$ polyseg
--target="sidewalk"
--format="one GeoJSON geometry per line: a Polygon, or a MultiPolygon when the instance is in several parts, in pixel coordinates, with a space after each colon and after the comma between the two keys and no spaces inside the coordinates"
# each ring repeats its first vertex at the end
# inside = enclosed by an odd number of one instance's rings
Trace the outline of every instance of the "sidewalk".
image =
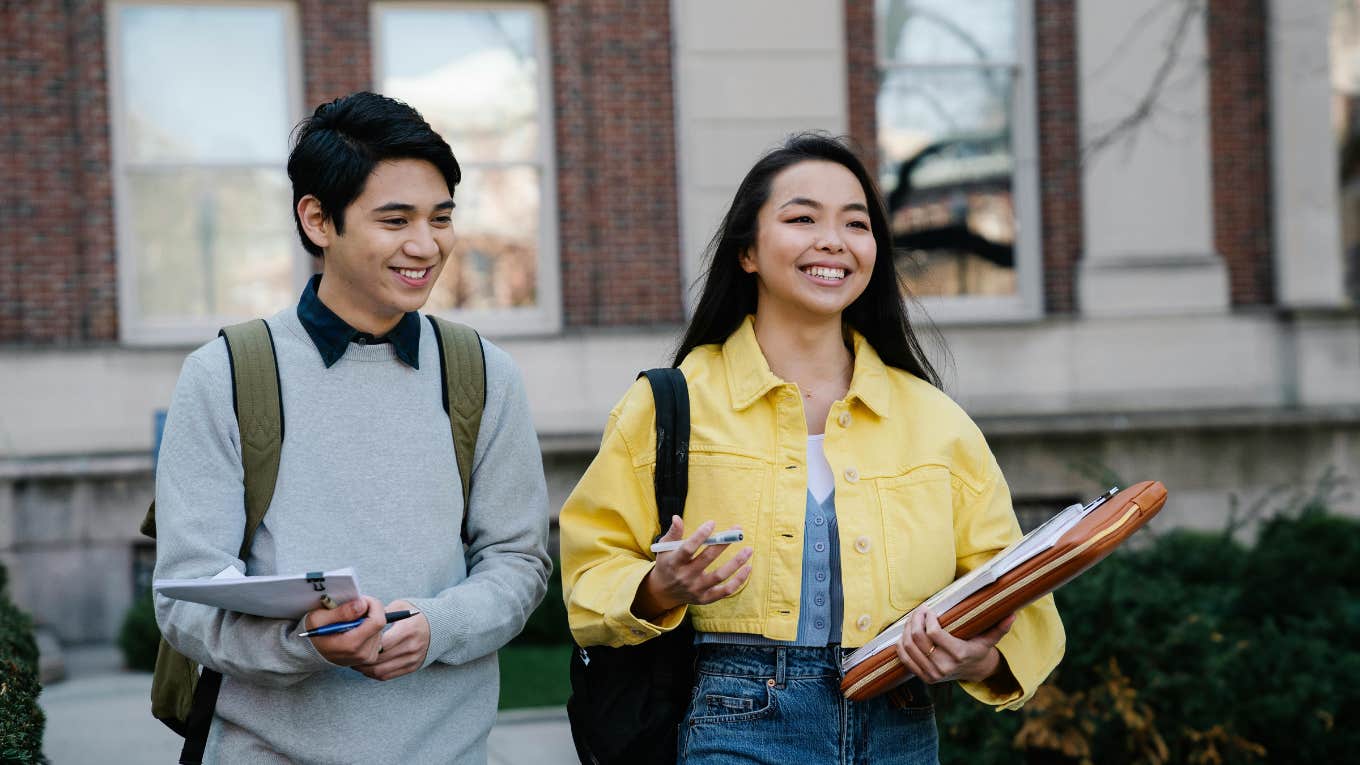
{"type": "MultiPolygon", "coordinates": [[[[122,672],[117,648],[109,647],[69,649],[65,652],[67,679],[44,688],[39,700],[47,716],[44,748],[53,765],[78,765],[95,762],[107,765],[136,765],[177,762],[181,739],[149,715],[150,674],[122,672]]],[[[576,765],[564,708],[549,708],[501,712],[489,738],[489,765],[576,765]]]]}

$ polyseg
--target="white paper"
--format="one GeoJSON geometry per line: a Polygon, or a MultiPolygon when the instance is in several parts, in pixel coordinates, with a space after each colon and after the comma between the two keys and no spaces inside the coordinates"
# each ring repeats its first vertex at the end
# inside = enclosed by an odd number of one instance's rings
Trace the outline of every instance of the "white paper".
{"type": "Polygon", "coordinates": [[[354,569],[347,568],[317,573],[308,573],[286,576],[244,576],[232,566],[211,578],[182,580],[164,579],[153,581],[153,591],[170,598],[204,604],[236,612],[272,618],[296,619],[323,605],[320,597],[327,596],[338,605],[360,597],[360,591],[354,569]]]}

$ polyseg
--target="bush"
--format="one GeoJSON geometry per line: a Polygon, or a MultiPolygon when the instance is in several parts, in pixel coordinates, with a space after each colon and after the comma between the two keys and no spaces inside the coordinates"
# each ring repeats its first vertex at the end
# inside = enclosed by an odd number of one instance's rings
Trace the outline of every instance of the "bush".
{"type": "Polygon", "coordinates": [[[1250,550],[1232,541],[1230,535],[1177,531],[1160,536],[1145,547],[1120,551],[1056,594],[1067,635],[1067,654],[1058,670],[1020,714],[999,715],[962,697],[941,712],[942,762],[1151,763],[1306,763],[1346,761],[1360,743],[1360,657],[1352,650],[1360,635],[1360,522],[1330,515],[1316,506],[1266,522],[1250,550]]]}
{"type": "Polygon", "coordinates": [[[38,677],[38,651],[31,618],[12,604],[6,595],[7,572],[0,564],[0,761],[7,763],[46,763],[41,752],[45,718],[36,701],[41,689],[38,677]]]}
{"type": "Polygon", "coordinates": [[[149,672],[154,671],[161,634],[155,616],[152,596],[149,592],[135,600],[126,613],[118,637],[118,643],[126,667],[133,670],[149,672]]]}

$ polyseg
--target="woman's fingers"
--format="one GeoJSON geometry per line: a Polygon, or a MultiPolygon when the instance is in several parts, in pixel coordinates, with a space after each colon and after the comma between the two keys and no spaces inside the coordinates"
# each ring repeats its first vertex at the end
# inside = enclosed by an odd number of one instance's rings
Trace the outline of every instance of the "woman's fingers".
{"type": "Polygon", "coordinates": [[[749,577],[751,570],[750,565],[743,565],[731,577],[707,590],[695,603],[704,604],[715,602],[733,594],[742,586],[749,577]]]}

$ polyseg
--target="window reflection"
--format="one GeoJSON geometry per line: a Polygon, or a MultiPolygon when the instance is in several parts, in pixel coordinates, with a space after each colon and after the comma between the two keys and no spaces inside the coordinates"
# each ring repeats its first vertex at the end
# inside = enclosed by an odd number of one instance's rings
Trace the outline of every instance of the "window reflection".
{"type": "Polygon", "coordinates": [[[543,147],[546,116],[541,112],[541,65],[539,46],[541,14],[530,8],[475,9],[378,6],[380,90],[412,105],[449,141],[465,173],[457,193],[454,221],[457,237],[454,254],[431,295],[427,310],[532,308],[539,304],[539,273],[543,234],[540,218],[543,191],[543,147]]]}
{"type": "Polygon", "coordinates": [[[272,314],[294,298],[293,268],[296,251],[285,165],[291,123],[288,86],[287,13],[286,6],[130,3],[113,6],[117,109],[121,257],[131,261],[126,278],[134,278],[136,299],[131,324],[146,320],[164,325],[190,319],[224,320],[272,314]]]}
{"type": "Polygon", "coordinates": [[[1008,0],[951,3],[938,0],[879,0],[877,6],[882,58],[878,110],[880,181],[888,196],[897,262],[911,292],[919,296],[1010,295],[1017,291],[1015,268],[1015,218],[1012,198],[1014,165],[1011,128],[1016,70],[1014,1],[1008,0]]]}

